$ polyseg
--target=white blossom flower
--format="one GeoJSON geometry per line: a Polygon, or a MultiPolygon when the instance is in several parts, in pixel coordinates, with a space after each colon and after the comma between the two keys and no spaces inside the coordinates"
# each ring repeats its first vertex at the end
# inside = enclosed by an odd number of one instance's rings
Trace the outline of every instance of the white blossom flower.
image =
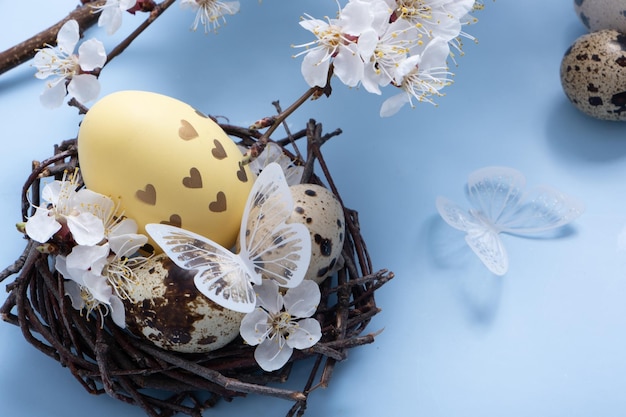
{"type": "Polygon", "coordinates": [[[260,367],[266,371],[272,371],[280,368],[285,365],[291,356],[294,349],[306,349],[316,344],[321,339],[321,327],[318,321],[310,317],[316,310],[320,300],[320,291],[318,285],[310,280],[305,280],[298,286],[287,291],[284,296],[280,294],[278,285],[273,280],[263,280],[262,286],[254,286],[257,293],[257,308],[245,316],[240,325],[240,333],[245,342],[256,347],[254,356],[260,367]]]}
{"type": "Polygon", "coordinates": [[[441,96],[440,90],[451,83],[449,76],[451,75],[447,68],[446,61],[449,54],[449,44],[444,38],[435,38],[427,44],[421,54],[417,54],[408,58],[399,65],[395,78],[397,80],[394,85],[403,90],[400,94],[391,97],[384,102],[380,111],[381,118],[393,115],[403,106],[408,103],[413,107],[413,101],[434,103],[430,97],[434,95],[441,96]]]}
{"type": "Polygon", "coordinates": [[[334,74],[347,86],[355,87],[361,81],[364,71],[363,55],[369,56],[373,51],[372,43],[358,42],[360,36],[367,33],[373,34],[389,17],[388,9],[382,0],[372,0],[368,1],[352,0],[339,13],[338,18],[325,20],[316,19],[307,14],[300,24],[303,28],[313,33],[318,38],[314,41],[294,46],[307,48],[294,56],[306,54],[301,65],[301,70],[306,82],[312,87],[322,87],[326,85],[329,68],[332,60],[334,68],[334,74]],[[363,46],[366,50],[360,50],[363,46]]]}
{"type": "MultiPolygon", "coordinates": [[[[403,20],[398,20],[385,26],[383,32],[374,34],[375,38],[370,41],[374,43],[371,54],[367,57],[363,56],[365,64],[364,72],[362,83],[365,89],[370,93],[381,94],[380,87],[384,87],[394,81],[395,74],[401,62],[406,59],[415,41],[413,32],[414,27],[403,20]]],[[[359,42],[364,42],[364,37],[359,38],[359,42]]]]}
{"type": "Polygon", "coordinates": [[[86,309],[88,317],[93,311],[97,311],[103,316],[110,313],[113,320],[119,327],[125,328],[125,312],[122,300],[128,298],[127,286],[136,280],[134,269],[146,262],[147,258],[139,256],[132,257],[140,246],[147,242],[147,236],[137,234],[137,226],[134,221],[126,219],[114,224],[107,234],[109,241],[101,245],[90,246],[80,245],[74,246],[68,256],[60,255],[56,257],[55,267],[63,277],[69,280],[65,283],[66,293],[71,298],[73,307],[80,310],[86,309]]]}
{"type": "Polygon", "coordinates": [[[400,19],[406,20],[413,24],[423,35],[429,38],[439,37],[449,42],[461,34],[464,21],[469,12],[473,10],[475,0],[387,0],[393,7],[395,2],[396,10],[396,16],[400,19]]]}
{"type": "Polygon", "coordinates": [[[34,58],[34,65],[38,71],[35,75],[40,79],[45,79],[51,76],[56,77],[47,83],[46,88],[39,98],[45,107],[53,108],[60,106],[67,94],[74,97],[81,103],[89,102],[97,97],[100,91],[100,86],[96,76],[88,73],[103,66],[106,61],[106,54],[103,44],[95,39],[86,40],[78,49],[78,54],[73,53],[80,37],[78,23],[74,20],[70,20],[62,26],[57,35],[57,47],[48,46],[38,51],[34,58]]]}
{"type": "Polygon", "coordinates": [[[211,30],[216,31],[220,24],[219,25],[220,20],[226,23],[225,15],[233,15],[239,12],[240,6],[239,1],[200,0],[181,0],[181,8],[185,9],[186,8],[196,12],[196,16],[192,26],[192,30],[196,31],[199,24],[203,24],[205,33],[207,33],[211,30]]]}
{"type": "Polygon", "coordinates": [[[115,294],[107,276],[103,274],[110,251],[109,244],[91,246],[75,246],[67,257],[57,255],[55,267],[63,277],[69,280],[65,284],[66,294],[70,297],[73,307],[79,310],[86,309],[88,317],[96,309],[103,317],[110,312],[113,321],[120,327],[125,328],[125,312],[122,300],[115,294]]]}
{"type": "Polygon", "coordinates": [[[76,190],[78,177],[76,172],[70,178],[52,182],[45,185],[42,191],[42,199],[50,204],[46,207],[37,207],[34,215],[28,219],[25,225],[25,231],[30,238],[41,243],[45,243],[64,227],[68,228],[74,241],[80,245],[96,245],[105,238],[105,230],[102,220],[97,214],[102,211],[102,205],[107,203],[103,196],[90,190],[84,189],[76,190]]]}
{"type": "Polygon", "coordinates": [[[100,12],[101,14],[98,20],[98,26],[103,27],[104,26],[108,35],[112,35],[118,30],[122,23],[122,17],[124,12],[134,7],[137,1],[138,0],[107,0],[105,4],[98,7],[94,7],[96,12],[100,12]]]}

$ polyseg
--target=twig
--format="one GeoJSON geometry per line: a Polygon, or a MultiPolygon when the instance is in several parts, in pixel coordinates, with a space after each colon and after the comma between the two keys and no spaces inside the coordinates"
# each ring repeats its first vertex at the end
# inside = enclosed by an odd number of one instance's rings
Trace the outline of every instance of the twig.
{"type": "Polygon", "coordinates": [[[89,0],[71,12],[64,18],[55,24],[24,41],[0,53],[0,74],[1,74],[24,63],[33,58],[39,48],[56,43],[57,34],[60,28],[69,20],[73,19],[77,21],[82,32],[83,31],[97,22],[98,16],[93,13],[93,6],[103,5],[105,0],[89,0]]]}
{"type": "Polygon", "coordinates": [[[103,68],[110,63],[113,59],[119,55],[147,28],[166,10],[176,1],[174,0],[164,0],[153,8],[149,15],[149,17],[107,55],[107,60],[103,67],[103,68]]]}

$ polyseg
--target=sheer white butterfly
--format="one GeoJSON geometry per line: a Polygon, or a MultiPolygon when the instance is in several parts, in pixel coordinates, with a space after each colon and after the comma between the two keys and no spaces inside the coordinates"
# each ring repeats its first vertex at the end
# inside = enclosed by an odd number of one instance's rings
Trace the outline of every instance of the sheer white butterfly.
{"type": "Polygon", "coordinates": [[[256,180],[248,197],[242,220],[238,243],[240,251],[236,254],[205,237],[176,227],[162,224],[147,224],[146,230],[178,267],[189,270],[197,270],[194,282],[199,291],[218,304],[229,309],[245,313],[253,311],[257,302],[253,285],[260,285],[262,278],[273,279],[281,286],[289,288],[295,287],[303,280],[310,261],[311,251],[311,244],[309,232],[306,226],[298,223],[291,224],[285,223],[292,213],[294,202],[281,167],[274,162],[265,167],[256,180]]]}
{"type": "Polygon", "coordinates": [[[466,190],[468,198],[473,207],[468,212],[444,197],[437,197],[436,207],[443,219],[451,226],[466,233],[465,240],[469,246],[491,272],[497,275],[504,275],[508,269],[508,255],[498,234],[505,233],[516,235],[535,235],[563,226],[583,214],[584,208],[580,202],[547,186],[539,186],[524,193],[525,177],[519,172],[511,168],[503,167],[488,167],[473,172],[469,177],[466,190]]]}

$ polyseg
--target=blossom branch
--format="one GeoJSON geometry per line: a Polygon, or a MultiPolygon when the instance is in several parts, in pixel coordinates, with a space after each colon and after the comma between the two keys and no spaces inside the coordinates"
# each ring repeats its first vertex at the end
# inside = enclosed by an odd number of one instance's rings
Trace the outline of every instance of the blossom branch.
{"type": "Polygon", "coordinates": [[[103,67],[107,65],[113,59],[120,54],[147,28],[166,10],[176,1],[174,0],[164,0],[164,1],[155,6],[150,12],[149,17],[107,55],[107,60],[103,67]]]}
{"type": "Polygon", "coordinates": [[[263,150],[267,144],[270,136],[286,119],[290,115],[316,93],[319,89],[319,87],[311,87],[298,99],[285,110],[283,112],[276,116],[272,124],[268,129],[250,148],[243,157],[243,163],[247,164],[254,160],[263,150]]]}
{"type": "Polygon", "coordinates": [[[93,7],[104,4],[105,0],[87,0],[83,5],[76,8],[60,21],[26,40],[0,53],[0,74],[12,69],[33,58],[39,48],[54,43],[60,28],[69,20],[76,20],[82,32],[97,22],[98,16],[93,13],[93,7]]]}

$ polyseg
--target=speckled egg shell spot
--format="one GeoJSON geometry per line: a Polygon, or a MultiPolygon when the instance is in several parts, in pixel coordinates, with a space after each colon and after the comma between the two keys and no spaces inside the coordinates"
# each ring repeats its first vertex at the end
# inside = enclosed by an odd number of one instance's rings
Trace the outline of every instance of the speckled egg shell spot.
{"type": "Polygon", "coordinates": [[[584,25],[591,31],[597,31],[605,29],[614,29],[622,32],[626,32],[626,2],[623,0],[574,0],[574,7],[577,14],[584,25]]]}
{"type": "Polygon", "coordinates": [[[159,255],[149,260],[146,265],[137,272],[137,281],[128,288],[130,299],[125,300],[127,329],[136,335],[142,337],[163,349],[186,353],[205,353],[221,348],[237,337],[243,314],[226,309],[214,303],[199,292],[194,285],[194,271],[184,270],[178,267],[165,255],[159,255]]]}
{"type": "Polygon", "coordinates": [[[564,92],[572,103],[580,110],[590,116],[604,120],[622,121],[626,120],[626,35],[613,30],[605,30],[580,36],[566,52],[562,60],[560,70],[561,82],[564,92]]]}
{"type": "Polygon", "coordinates": [[[308,228],[311,238],[311,260],[305,278],[320,283],[331,274],[340,263],[345,234],[345,219],[341,205],[335,196],[327,189],[318,185],[306,184],[298,184],[290,187],[294,203],[294,209],[288,222],[296,222],[304,224],[308,228]]]}

